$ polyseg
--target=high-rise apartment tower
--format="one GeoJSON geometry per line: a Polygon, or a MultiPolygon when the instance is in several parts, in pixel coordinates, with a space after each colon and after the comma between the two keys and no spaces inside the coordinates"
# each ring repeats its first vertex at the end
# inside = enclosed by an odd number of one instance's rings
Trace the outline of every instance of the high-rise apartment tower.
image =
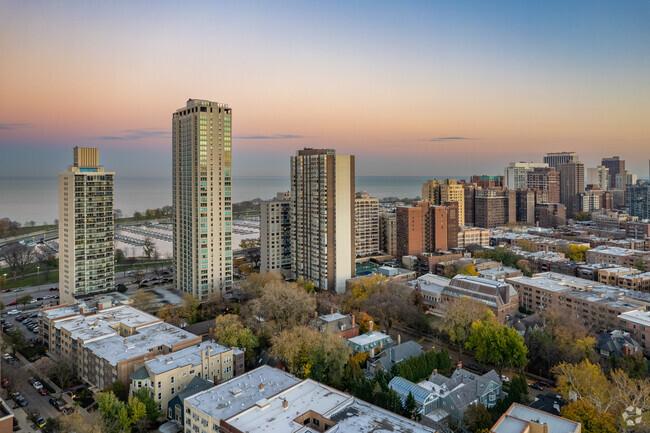
{"type": "Polygon", "coordinates": [[[459,210],[459,218],[458,222],[460,227],[465,225],[465,210],[464,189],[464,185],[453,179],[445,179],[444,181],[436,180],[428,180],[422,187],[422,200],[437,205],[442,205],[446,202],[457,202],[459,210]]]}
{"type": "Polygon", "coordinates": [[[547,163],[549,167],[555,168],[557,170],[558,165],[566,163],[574,162],[578,162],[579,159],[575,152],[556,152],[552,153],[547,153],[544,157],[544,163],[547,163]]]}
{"type": "Polygon", "coordinates": [[[172,118],[172,174],[174,246],[175,287],[201,300],[230,291],[232,284],[232,218],[231,127],[232,109],[225,104],[197,99],[189,99],[185,107],[176,111],[172,118]]]}
{"type": "Polygon", "coordinates": [[[351,155],[337,155],[334,150],[304,148],[291,157],[291,262],[292,274],[296,277],[302,277],[313,282],[316,288],[344,293],[346,280],[355,276],[355,158],[351,155]]]}
{"type": "Polygon", "coordinates": [[[59,173],[59,274],[60,304],[74,303],[74,295],[82,295],[114,289],[114,172],[106,172],[98,163],[98,148],[85,148],[75,147],[73,165],[69,167],[67,172],[59,173]]]}

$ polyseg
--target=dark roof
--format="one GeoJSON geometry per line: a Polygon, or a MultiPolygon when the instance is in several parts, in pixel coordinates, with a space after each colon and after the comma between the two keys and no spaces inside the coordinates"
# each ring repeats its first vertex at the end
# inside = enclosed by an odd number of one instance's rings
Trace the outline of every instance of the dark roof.
{"type": "Polygon", "coordinates": [[[641,345],[629,336],[630,335],[619,331],[614,331],[611,333],[603,332],[598,335],[597,344],[598,350],[604,350],[619,357],[621,357],[624,353],[624,346],[628,346],[631,352],[636,353],[641,352],[641,345]]]}
{"type": "Polygon", "coordinates": [[[187,325],[184,329],[192,334],[200,336],[205,335],[209,333],[211,327],[213,327],[215,322],[214,319],[211,319],[193,324],[187,325]]]}
{"type": "Polygon", "coordinates": [[[530,404],[529,407],[554,415],[560,415],[560,408],[567,404],[563,399],[558,399],[554,396],[546,394],[540,394],[536,397],[535,401],[530,404]]]}
{"type": "Polygon", "coordinates": [[[135,380],[144,380],[148,378],[149,374],[145,367],[144,366],[136,370],[130,375],[130,379],[135,380]]]}
{"type": "Polygon", "coordinates": [[[214,383],[208,380],[195,376],[188,384],[183,391],[179,392],[177,395],[181,402],[187,398],[197,393],[212,387],[214,386],[214,383]]]}

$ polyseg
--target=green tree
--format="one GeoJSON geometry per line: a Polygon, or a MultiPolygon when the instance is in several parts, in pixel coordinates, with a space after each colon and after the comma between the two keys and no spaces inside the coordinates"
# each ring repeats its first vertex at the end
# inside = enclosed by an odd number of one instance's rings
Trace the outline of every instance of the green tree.
{"type": "Polygon", "coordinates": [[[462,357],[462,351],[472,332],[472,323],[477,320],[490,320],[493,314],[486,305],[470,298],[466,297],[462,297],[445,306],[445,316],[441,324],[441,329],[449,335],[450,341],[458,346],[459,354],[459,361],[462,357]]]}
{"type": "Polygon", "coordinates": [[[125,403],[119,400],[112,391],[100,393],[97,400],[98,402],[98,409],[102,416],[107,432],[114,433],[126,433],[130,432],[131,419],[125,403]]]}
{"type": "Polygon", "coordinates": [[[136,397],[145,405],[146,411],[146,418],[151,422],[156,422],[162,414],[158,410],[158,405],[150,394],[148,390],[144,388],[140,388],[135,394],[134,397],[136,397]]]}
{"type": "Polygon", "coordinates": [[[128,291],[128,287],[123,283],[119,283],[117,286],[117,291],[120,293],[125,293],[128,291]]]}
{"type": "Polygon", "coordinates": [[[250,328],[245,328],[237,316],[231,313],[226,315],[218,316],[215,320],[215,325],[212,332],[216,341],[221,344],[228,347],[236,347],[245,350],[247,356],[251,361],[255,356],[255,349],[259,346],[259,341],[250,328]]]}
{"type": "Polygon", "coordinates": [[[585,433],[616,433],[617,429],[615,425],[613,417],[607,413],[600,412],[591,404],[587,401],[583,400],[577,400],[562,408],[561,411],[561,416],[568,419],[582,423],[582,431],[585,433]]]}
{"type": "Polygon", "coordinates": [[[412,393],[410,391],[404,403],[404,412],[407,417],[414,420],[419,420],[421,416],[419,412],[419,407],[418,409],[417,403],[412,393]]]}
{"type": "Polygon", "coordinates": [[[576,212],[575,216],[575,220],[580,221],[590,221],[591,219],[591,215],[587,212],[576,212]]]}
{"type": "Polygon", "coordinates": [[[635,265],[636,269],[637,269],[642,272],[646,272],[647,268],[645,261],[644,262],[643,258],[639,258],[636,262],[635,265]]]}
{"type": "Polygon", "coordinates": [[[463,421],[471,432],[478,432],[485,429],[490,429],[493,424],[492,416],[486,407],[480,403],[475,404],[470,404],[466,409],[463,415],[463,421]]]}
{"type": "Polygon", "coordinates": [[[113,392],[118,399],[123,402],[127,402],[128,401],[129,393],[129,389],[120,381],[115,381],[112,386],[109,390],[113,392]]]}
{"type": "Polygon", "coordinates": [[[611,408],[614,403],[614,390],[600,368],[597,364],[592,364],[589,360],[585,360],[577,364],[561,363],[554,367],[551,371],[557,376],[557,385],[556,389],[568,400],[584,400],[593,405],[598,412],[606,412],[611,408]]]}
{"type": "Polygon", "coordinates": [[[500,377],[505,367],[515,367],[522,368],[527,362],[527,349],[524,343],[523,337],[519,335],[515,329],[497,323],[491,320],[487,321],[479,320],[472,324],[472,333],[466,344],[467,348],[474,351],[476,357],[479,361],[492,363],[496,366],[500,377]]]}

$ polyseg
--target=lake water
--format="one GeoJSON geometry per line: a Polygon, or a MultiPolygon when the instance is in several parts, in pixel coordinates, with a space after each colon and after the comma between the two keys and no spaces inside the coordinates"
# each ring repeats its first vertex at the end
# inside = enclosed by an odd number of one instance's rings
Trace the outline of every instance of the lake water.
{"type": "MultiPolygon", "coordinates": [[[[0,177],[0,218],[6,217],[19,222],[34,221],[38,224],[51,223],[58,218],[58,178],[12,177],[0,177]]],[[[126,217],[136,211],[157,208],[171,204],[171,178],[123,178],[116,175],[115,184],[115,208],[121,210],[126,217]]],[[[356,176],[356,190],[368,192],[372,197],[415,197],[421,195],[421,186],[426,180],[436,177],[418,176],[356,176]]],[[[289,190],[289,176],[233,176],[233,203],[257,198],[268,199],[274,197],[277,192],[289,190]]]]}

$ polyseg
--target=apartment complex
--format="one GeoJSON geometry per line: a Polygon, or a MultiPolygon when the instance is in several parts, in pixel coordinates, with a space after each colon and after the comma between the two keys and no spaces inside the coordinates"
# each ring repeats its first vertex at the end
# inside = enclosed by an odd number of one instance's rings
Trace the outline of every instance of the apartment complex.
{"type": "Polygon", "coordinates": [[[606,167],[608,170],[610,182],[609,187],[612,189],[617,188],[616,181],[616,176],[619,174],[625,173],[625,161],[620,159],[618,156],[614,156],[610,158],[603,158],[601,162],[601,166],[606,167]]]}
{"type": "Polygon", "coordinates": [[[376,255],[379,251],[379,199],[371,197],[368,193],[360,192],[355,194],[355,239],[356,257],[362,257],[376,255]]]}
{"type": "Polygon", "coordinates": [[[554,168],[545,168],[537,167],[527,173],[527,177],[528,181],[527,188],[536,190],[537,198],[536,196],[537,203],[560,203],[560,179],[559,172],[554,168]]]}
{"type": "Polygon", "coordinates": [[[458,243],[459,222],[460,212],[457,202],[446,203],[442,206],[433,205],[429,202],[417,202],[412,206],[398,206],[396,212],[397,240],[397,254],[399,258],[405,255],[415,255],[426,252],[446,251],[456,247],[458,243]]]}
{"type": "Polygon", "coordinates": [[[334,150],[305,148],[296,152],[296,156],[291,156],[291,264],[292,274],[296,277],[302,277],[313,282],[316,288],[344,293],[345,289],[345,281],[355,275],[355,185],[355,160],[353,155],[337,155],[334,150]]]}
{"type": "Polygon", "coordinates": [[[460,227],[465,225],[465,210],[464,189],[464,185],[453,179],[445,179],[444,181],[436,180],[428,180],[422,187],[422,200],[437,205],[442,205],[448,202],[458,202],[459,216],[458,225],[460,227]]]}
{"type": "Polygon", "coordinates": [[[397,253],[397,221],[395,213],[381,212],[379,215],[379,250],[395,257],[397,253]]]}
{"type": "Polygon", "coordinates": [[[536,195],[535,190],[529,189],[518,189],[516,192],[516,220],[517,222],[529,225],[534,225],[536,220],[535,215],[536,195]]]}
{"type": "Polygon", "coordinates": [[[517,403],[513,403],[508,410],[504,413],[490,430],[491,433],[581,433],[581,423],[554,415],[517,403]]]}
{"type": "Polygon", "coordinates": [[[606,167],[601,165],[594,168],[587,168],[587,185],[594,185],[598,186],[600,190],[606,191],[606,190],[610,189],[610,178],[609,169],[606,167]]]}
{"type": "Polygon", "coordinates": [[[205,341],[170,354],[164,355],[145,361],[135,362],[134,371],[130,376],[130,390],[131,396],[144,387],[158,404],[159,410],[166,412],[169,401],[185,388],[194,377],[206,379],[218,384],[244,373],[244,352],[236,348],[229,348],[211,341],[205,341]]]}
{"type": "Polygon", "coordinates": [[[581,207],[579,200],[579,196],[584,190],[584,165],[579,162],[572,162],[558,165],[558,170],[560,174],[560,202],[566,206],[567,212],[567,218],[574,218],[576,213],[580,211],[581,207]]]}
{"type": "Polygon", "coordinates": [[[441,303],[451,303],[460,298],[467,297],[473,299],[486,305],[500,322],[504,322],[505,316],[515,311],[519,308],[519,295],[515,289],[509,284],[489,279],[463,275],[456,275],[443,290],[441,294],[441,303]]]}
{"type": "Polygon", "coordinates": [[[118,380],[127,385],[137,363],[179,350],[201,342],[201,338],[181,329],[166,323],[154,316],[128,306],[117,306],[90,312],[83,304],[72,306],[60,306],[42,310],[39,315],[39,332],[52,358],[67,361],[77,369],[76,374],[92,386],[103,389],[118,380]]]}
{"type": "Polygon", "coordinates": [[[476,191],[474,204],[475,220],[475,226],[485,228],[493,228],[510,223],[516,223],[516,191],[503,188],[490,188],[476,191]]]}
{"type": "Polygon", "coordinates": [[[613,264],[625,267],[632,268],[636,266],[640,261],[646,264],[647,267],[650,268],[650,251],[645,251],[616,247],[605,245],[601,245],[585,252],[586,263],[602,263],[613,264]]]}
{"type": "Polygon", "coordinates": [[[284,275],[289,275],[291,271],[291,248],[290,201],[287,193],[278,193],[274,200],[263,202],[260,205],[260,215],[261,219],[260,228],[260,240],[261,258],[260,273],[264,274],[271,271],[275,271],[284,275]]]}
{"type": "Polygon", "coordinates": [[[197,99],[189,99],[185,107],[177,110],[172,117],[172,175],[173,217],[173,251],[175,287],[201,300],[207,299],[211,294],[222,294],[230,290],[232,285],[232,220],[231,125],[232,109],[225,104],[197,99]]]}
{"type": "Polygon", "coordinates": [[[535,215],[536,222],[538,222],[540,227],[547,228],[555,228],[566,225],[566,206],[558,203],[541,203],[536,205],[535,210],[536,217],[535,215]]]}
{"type": "Polygon", "coordinates": [[[458,232],[458,248],[464,248],[470,245],[474,244],[482,246],[490,246],[489,240],[490,236],[489,234],[489,230],[486,229],[465,227],[458,232]]]}
{"type": "Polygon", "coordinates": [[[73,153],[73,165],[58,175],[59,203],[59,282],[61,303],[73,303],[75,295],[82,295],[111,290],[114,286],[114,172],[104,172],[104,167],[99,166],[98,149],[75,147],[73,153]]]}
{"type": "Polygon", "coordinates": [[[560,164],[570,163],[579,161],[579,159],[575,152],[552,152],[545,155],[543,160],[549,167],[557,169],[560,164]]]}
{"type": "Polygon", "coordinates": [[[619,315],[636,310],[644,310],[650,306],[650,294],[607,285],[594,281],[551,272],[546,272],[527,277],[506,278],[506,282],[512,285],[519,293],[520,304],[530,311],[546,311],[572,315],[581,319],[587,328],[596,331],[608,331],[620,328],[619,315]]]}
{"type": "Polygon", "coordinates": [[[629,205],[629,215],[638,217],[640,219],[650,219],[650,183],[643,184],[629,185],[626,188],[626,200],[629,205]]]}
{"type": "Polygon", "coordinates": [[[505,186],[510,189],[524,189],[528,188],[528,173],[536,168],[547,168],[550,166],[546,163],[522,162],[512,162],[505,170],[505,186]]]}
{"type": "Polygon", "coordinates": [[[236,433],[246,432],[253,433],[271,432],[288,433],[299,431],[321,432],[328,431],[367,433],[376,432],[379,424],[383,430],[399,433],[404,433],[416,431],[434,433],[434,430],[310,379],[301,380],[285,372],[264,366],[185,399],[185,431],[236,433]]]}
{"type": "Polygon", "coordinates": [[[645,310],[632,310],[619,315],[619,329],[629,333],[643,348],[643,352],[646,357],[650,356],[650,308],[646,308],[645,310]]]}

